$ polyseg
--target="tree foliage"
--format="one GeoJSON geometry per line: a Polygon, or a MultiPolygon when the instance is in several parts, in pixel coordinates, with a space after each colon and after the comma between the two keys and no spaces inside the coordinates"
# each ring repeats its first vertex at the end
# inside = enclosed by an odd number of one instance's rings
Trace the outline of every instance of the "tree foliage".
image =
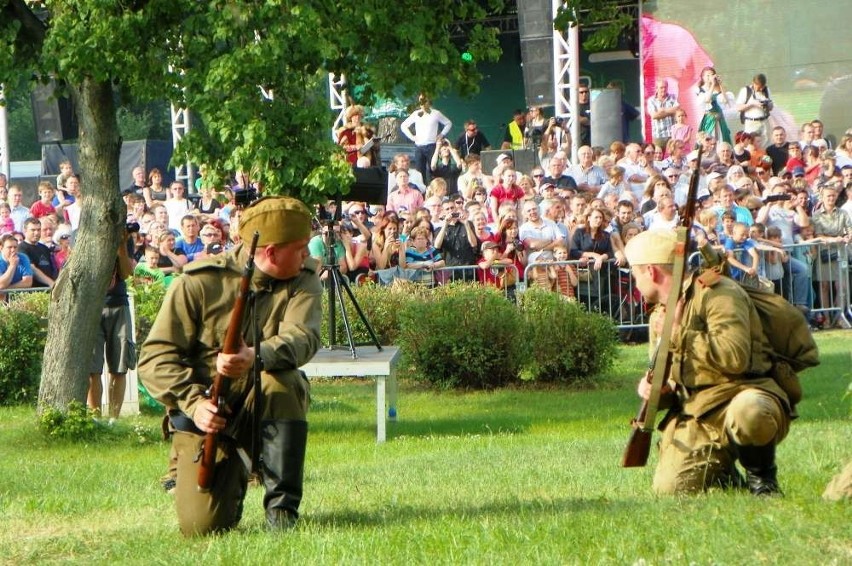
{"type": "Polygon", "coordinates": [[[352,174],[329,135],[332,120],[326,90],[328,72],[346,76],[351,84],[365,86],[362,97],[412,95],[423,90],[433,95],[452,87],[462,94],[475,92],[479,78],[476,66],[461,59],[461,50],[471,52],[477,62],[498,57],[497,30],[474,24],[465,41],[454,40],[448,30],[453,22],[483,19],[500,8],[499,0],[460,0],[424,4],[418,0],[340,2],[325,0],[122,0],[0,0],[0,83],[25,74],[36,80],[56,79],[74,98],[80,126],[80,166],[85,179],[81,225],[74,253],[53,295],[40,403],[62,408],[85,396],[87,363],[104,294],[121,240],[125,214],[119,194],[118,161],[120,142],[116,117],[116,100],[142,102],[164,99],[191,110],[205,124],[185,137],[174,158],[207,164],[213,174],[243,170],[273,193],[294,194],[311,203],[347,188],[352,174]]]}
{"type": "Polygon", "coordinates": [[[556,29],[565,29],[570,26],[593,27],[593,31],[587,36],[583,43],[583,48],[589,52],[597,52],[615,47],[619,39],[634,25],[636,17],[624,8],[626,2],[618,0],[566,0],[559,9],[555,22],[556,29]]]}

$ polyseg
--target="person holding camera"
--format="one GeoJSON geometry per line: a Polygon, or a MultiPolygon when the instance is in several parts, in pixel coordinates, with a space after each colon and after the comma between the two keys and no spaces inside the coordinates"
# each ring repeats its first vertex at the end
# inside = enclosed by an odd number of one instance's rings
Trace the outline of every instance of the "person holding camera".
{"type": "MultiPolygon", "coordinates": [[[[476,237],[472,223],[462,220],[462,215],[455,201],[451,199],[442,204],[442,219],[444,223],[435,238],[434,247],[441,252],[446,266],[450,267],[465,266],[474,266],[477,262],[478,249],[476,237]]],[[[450,275],[452,279],[457,280],[474,281],[474,269],[454,270],[450,275]]]]}
{"type": "MultiPolygon", "coordinates": [[[[774,184],[767,192],[763,199],[764,205],[758,212],[755,221],[771,228],[780,230],[780,244],[788,249],[795,244],[794,232],[810,224],[810,218],[805,207],[793,199],[789,193],[790,185],[782,181],[774,184]]],[[[795,257],[790,257],[790,260],[783,265],[782,294],[787,300],[798,308],[807,316],[810,310],[812,303],[811,271],[809,266],[795,257]]]]}
{"type": "Polygon", "coordinates": [[[431,174],[433,178],[440,178],[446,181],[448,187],[457,187],[459,178],[462,173],[462,159],[457,150],[450,144],[449,140],[445,138],[441,138],[436,144],[435,150],[431,158],[430,167],[431,174]]]}
{"type": "Polygon", "coordinates": [[[731,134],[725,119],[723,109],[728,105],[726,92],[723,87],[721,78],[716,72],[715,68],[709,66],[702,69],[697,89],[697,99],[699,107],[703,110],[703,116],[699,126],[699,132],[703,132],[717,140],[721,140],[731,144],[731,134]]]}
{"type": "Polygon", "coordinates": [[[759,73],[753,77],[751,85],[744,86],[739,92],[736,101],[736,109],[739,110],[744,133],[760,134],[763,139],[769,139],[769,119],[773,105],[766,82],[766,75],[759,73]]]}

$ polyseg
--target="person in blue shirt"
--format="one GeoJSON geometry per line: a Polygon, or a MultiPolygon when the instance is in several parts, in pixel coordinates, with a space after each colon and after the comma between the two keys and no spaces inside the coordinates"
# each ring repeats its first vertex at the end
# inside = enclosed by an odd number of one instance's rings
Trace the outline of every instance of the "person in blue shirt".
{"type": "Polygon", "coordinates": [[[0,237],[0,290],[5,289],[27,288],[32,287],[33,273],[29,259],[26,255],[18,254],[18,240],[11,234],[7,234],[0,237]]]}

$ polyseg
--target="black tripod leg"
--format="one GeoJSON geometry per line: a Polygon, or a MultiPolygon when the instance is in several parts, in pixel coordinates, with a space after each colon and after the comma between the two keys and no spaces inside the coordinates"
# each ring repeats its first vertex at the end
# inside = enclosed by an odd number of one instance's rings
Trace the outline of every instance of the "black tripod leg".
{"type": "MultiPolygon", "coordinates": [[[[331,273],[334,287],[336,294],[338,303],[340,307],[342,319],[350,350],[353,358],[357,358],[355,344],[348,316],[346,310],[341,287],[348,289],[345,285],[349,282],[343,282],[343,277],[339,270],[334,269],[331,273]]],[[[331,347],[335,346],[332,342],[331,347]]],[[[332,304],[329,308],[333,308],[332,304]]]]}
{"type": "Polygon", "coordinates": [[[378,351],[382,351],[382,347],[378,338],[371,325],[368,321],[351,289],[348,281],[343,281],[343,287],[347,293],[351,302],[360,318],[367,330],[375,346],[377,347],[378,351]]]}

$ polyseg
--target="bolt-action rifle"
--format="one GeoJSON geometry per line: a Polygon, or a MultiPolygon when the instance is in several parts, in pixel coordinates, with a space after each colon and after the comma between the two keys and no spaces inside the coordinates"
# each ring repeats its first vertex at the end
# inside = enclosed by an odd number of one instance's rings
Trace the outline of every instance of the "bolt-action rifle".
{"type": "Polygon", "coordinates": [[[676,228],[676,243],[674,254],[671,291],[667,300],[663,329],[646,377],[652,384],[648,399],[643,400],[637,415],[631,422],[633,429],[622,458],[622,467],[641,467],[646,465],[649,455],[652,435],[659,405],[661,390],[670,373],[672,363],[670,345],[677,307],[683,292],[683,283],[687,273],[687,265],[693,227],[697,205],[697,197],[702,149],[698,149],[698,164],[690,179],[687,199],[683,212],[680,225],[676,228]]]}
{"type": "MultiPolygon", "coordinates": [[[[240,283],[239,292],[235,301],[221,351],[226,354],[234,354],[238,352],[241,345],[243,320],[250,293],[250,285],[254,270],[254,258],[259,236],[258,232],[254,232],[248,257],[240,283]]],[[[204,440],[197,480],[199,491],[208,492],[213,483],[218,439],[218,433],[207,433],[204,440]]],[[[228,387],[228,377],[217,372],[209,391],[209,398],[217,406],[219,415],[225,415],[225,398],[228,387]]]]}

